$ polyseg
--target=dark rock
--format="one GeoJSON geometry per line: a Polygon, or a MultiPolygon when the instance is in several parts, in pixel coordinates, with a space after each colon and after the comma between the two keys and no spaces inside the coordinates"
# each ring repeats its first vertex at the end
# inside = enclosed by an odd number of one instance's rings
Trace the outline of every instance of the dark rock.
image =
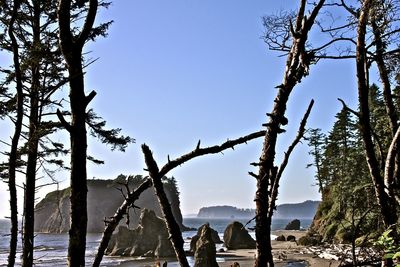
{"type": "Polygon", "coordinates": [[[120,226],[117,233],[114,234],[111,239],[108,247],[105,253],[114,256],[138,256],[161,257],[173,257],[175,254],[171,243],[168,238],[168,233],[163,219],[156,216],[155,212],[151,210],[143,209],[140,216],[139,226],[135,229],[131,230],[124,226],[120,226]]]}
{"type": "Polygon", "coordinates": [[[292,242],[296,242],[296,237],[292,235],[288,235],[286,239],[288,241],[292,242]]]}
{"type": "Polygon", "coordinates": [[[211,231],[211,237],[213,241],[215,244],[219,243],[223,243],[220,239],[217,231],[216,231],[210,227],[209,226],[209,223],[206,223],[199,227],[199,228],[196,235],[192,237],[192,239],[190,243],[190,250],[191,252],[195,252],[196,248],[196,244],[201,234],[203,228],[205,227],[209,227],[210,231],[211,231]]]}
{"type": "Polygon", "coordinates": [[[300,238],[299,239],[297,243],[300,245],[307,246],[315,246],[321,244],[322,240],[322,236],[318,235],[307,235],[300,238]]]}
{"type": "Polygon", "coordinates": [[[235,221],[228,225],[224,232],[224,240],[225,246],[229,249],[252,249],[256,248],[256,243],[254,239],[250,236],[248,232],[240,222],[235,221]]]}
{"type": "Polygon", "coordinates": [[[284,235],[279,235],[281,236],[277,236],[275,240],[278,241],[286,241],[286,239],[284,235]]]}
{"type": "Polygon", "coordinates": [[[296,219],[290,222],[286,225],[285,230],[300,230],[300,220],[296,219]]]}
{"type": "Polygon", "coordinates": [[[195,260],[194,267],[205,267],[203,266],[212,267],[218,267],[218,265],[216,261],[216,249],[215,244],[212,237],[212,233],[211,229],[208,224],[206,224],[201,227],[201,231],[197,242],[196,243],[196,249],[194,255],[195,260]]]}

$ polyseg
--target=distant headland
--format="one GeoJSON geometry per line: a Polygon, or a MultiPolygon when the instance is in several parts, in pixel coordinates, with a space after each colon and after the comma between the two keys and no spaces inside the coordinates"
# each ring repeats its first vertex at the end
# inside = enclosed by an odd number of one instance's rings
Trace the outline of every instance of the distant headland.
{"type": "MultiPolygon", "coordinates": [[[[274,219],[290,219],[294,218],[301,219],[311,219],[315,216],[317,208],[320,202],[321,201],[317,201],[308,200],[301,203],[285,204],[278,205],[276,210],[274,214],[274,219]]],[[[197,215],[197,218],[234,218],[238,219],[243,218],[250,218],[254,217],[255,213],[255,209],[242,209],[232,206],[224,205],[222,206],[216,206],[204,207],[200,209],[197,215]]]]}

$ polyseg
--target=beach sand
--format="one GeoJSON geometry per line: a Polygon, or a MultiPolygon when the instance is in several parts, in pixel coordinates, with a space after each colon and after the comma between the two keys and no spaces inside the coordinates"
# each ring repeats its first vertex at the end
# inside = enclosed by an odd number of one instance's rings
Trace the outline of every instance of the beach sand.
{"type": "MultiPolygon", "coordinates": [[[[295,242],[279,241],[272,241],[273,252],[274,258],[275,266],[280,267],[286,266],[290,262],[298,262],[303,261],[308,263],[308,266],[315,267],[338,267],[340,262],[332,260],[322,259],[312,254],[307,254],[302,251],[303,246],[299,246],[295,242]]],[[[217,252],[217,259],[219,259],[218,263],[220,267],[230,267],[234,262],[238,262],[241,267],[250,267],[254,266],[255,250],[253,249],[243,249],[239,250],[228,250],[224,252],[217,252]]],[[[142,260],[122,263],[121,266],[126,267],[154,267],[156,264],[156,260],[142,260]]],[[[306,235],[307,231],[301,231],[277,230],[272,233],[277,236],[282,235],[286,237],[289,235],[295,236],[297,241],[302,236],[306,235]]],[[[179,265],[176,260],[168,259],[168,267],[174,267],[179,265]]],[[[161,264],[164,260],[160,260],[161,264]]]]}

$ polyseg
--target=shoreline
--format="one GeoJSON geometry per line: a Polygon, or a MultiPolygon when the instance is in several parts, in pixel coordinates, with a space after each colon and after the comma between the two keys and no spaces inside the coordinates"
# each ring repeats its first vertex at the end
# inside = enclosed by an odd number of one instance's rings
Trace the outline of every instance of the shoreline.
{"type": "MultiPolygon", "coordinates": [[[[315,255],[304,251],[304,246],[297,245],[297,242],[283,241],[278,241],[272,240],[272,250],[274,258],[275,266],[280,267],[286,266],[290,263],[302,262],[306,262],[309,267],[335,267],[339,266],[339,261],[320,258],[315,255]]],[[[217,259],[219,267],[230,267],[235,262],[239,263],[241,267],[254,267],[254,262],[256,250],[254,249],[241,249],[239,250],[227,250],[223,252],[217,252],[217,259]]],[[[144,259],[140,260],[128,261],[119,264],[123,267],[154,267],[157,261],[163,262],[168,260],[168,267],[174,267],[179,265],[176,259],[144,259]]],[[[289,234],[295,236],[297,241],[302,236],[306,235],[307,231],[302,230],[298,231],[290,230],[277,230],[272,232],[272,234],[278,236],[283,234],[286,238],[289,234]]],[[[303,265],[294,265],[292,266],[305,266],[303,265]]]]}

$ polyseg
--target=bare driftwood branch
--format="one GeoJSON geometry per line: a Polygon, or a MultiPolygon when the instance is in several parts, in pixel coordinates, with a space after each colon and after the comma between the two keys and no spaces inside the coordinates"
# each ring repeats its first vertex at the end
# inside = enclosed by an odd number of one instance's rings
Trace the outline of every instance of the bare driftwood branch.
{"type": "Polygon", "coordinates": [[[182,164],[196,157],[208,154],[216,154],[221,152],[229,148],[232,148],[237,145],[242,144],[254,139],[262,137],[265,135],[266,131],[262,130],[233,140],[229,140],[220,145],[217,145],[205,148],[200,148],[200,140],[195,149],[187,154],[183,155],[176,159],[168,161],[160,170],[160,175],[165,176],[169,171],[182,164]]]}
{"type": "Polygon", "coordinates": [[[314,100],[311,100],[309,105],[301,121],[298,132],[295,138],[289,147],[279,168],[273,183],[271,186],[272,187],[271,194],[271,200],[269,210],[269,215],[271,218],[275,209],[275,205],[278,194],[278,191],[280,179],[289,161],[290,156],[293,150],[303,137],[305,132],[305,128],[306,124],[314,103],[314,100]]]}
{"type": "Polygon", "coordinates": [[[234,140],[229,140],[220,145],[217,145],[205,148],[200,148],[200,141],[197,143],[196,148],[192,151],[174,160],[168,159],[168,162],[159,170],[158,166],[153,157],[151,150],[147,145],[143,144],[142,147],[148,171],[153,183],[166,223],[170,238],[179,262],[181,266],[189,266],[183,247],[184,243],[181,231],[172,213],[171,207],[165,193],[161,179],[171,170],[176,167],[192,159],[203,155],[219,153],[226,149],[232,148],[236,145],[244,143],[253,139],[261,137],[265,135],[265,131],[259,131],[234,140]]]}
{"type": "Polygon", "coordinates": [[[127,213],[128,208],[134,205],[134,203],[144,191],[152,186],[152,181],[148,177],[144,182],[137,187],[134,191],[128,192],[127,196],[124,201],[113,216],[107,220],[105,230],[104,230],[100,244],[92,266],[96,267],[100,266],[102,259],[107,248],[112,235],[119,223],[122,219],[127,213]]]}

